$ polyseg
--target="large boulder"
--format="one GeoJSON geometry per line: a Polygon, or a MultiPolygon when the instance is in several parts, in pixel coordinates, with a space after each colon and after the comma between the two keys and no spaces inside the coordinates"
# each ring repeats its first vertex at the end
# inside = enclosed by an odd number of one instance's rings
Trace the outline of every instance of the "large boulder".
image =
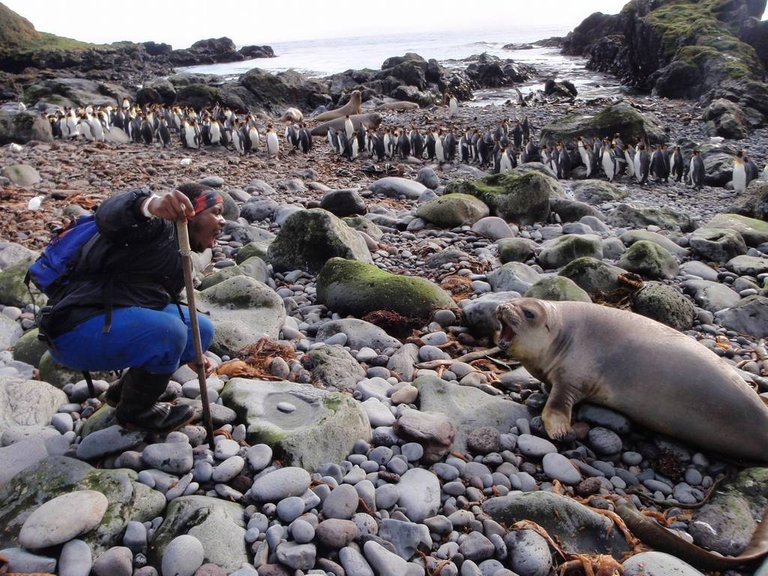
{"type": "Polygon", "coordinates": [[[634,273],[654,279],[667,278],[673,278],[677,275],[679,267],[676,257],[665,248],[654,242],[639,240],[631,245],[618,261],[618,266],[634,273]]]}
{"type": "Polygon", "coordinates": [[[620,279],[626,272],[621,268],[590,257],[582,257],[571,262],[560,271],[558,275],[571,279],[594,299],[598,296],[614,292],[622,286],[620,279]]]}
{"type": "Polygon", "coordinates": [[[516,224],[525,225],[546,221],[550,211],[550,197],[564,197],[563,189],[557,180],[538,171],[516,169],[508,172],[491,175],[475,181],[460,180],[450,182],[446,188],[447,193],[457,192],[471,195],[476,197],[489,206],[494,214],[516,224]]]}
{"type": "Polygon", "coordinates": [[[0,107],[0,146],[13,142],[23,144],[34,140],[48,142],[54,141],[50,124],[42,115],[28,111],[18,111],[18,105],[11,104],[0,107]]]}
{"type": "Polygon", "coordinates": [[[620,188],[609,182],[591,179],[572,182],[572,191],[575,198],[580,201],[595,205],[599,205],[608,202],[613,202],[624,199],[629,196],[629,191],[625,188],[620,188]]]}
{"type": "Polygon", "coordinates": [[[35,380],[27,380],[6,376],[0,376],[0,435],[7,430],[18,427],[42,427],[48,425],[52,416],[58,411],[59,407],[68,401],[66,394],[48,383],[35,380]]]}
{"type": "Polygon", "coordinates": [[[757,180],[750,183],[746,191],[738,199],[736,205],[730,208],[729,212],[768,222],[768,181],[761,180],[757,180]]]}
{"type": "Polygon", "coordinates": [[[571,280],[562,276],[552,276],[543,278],[529,288],[524,294],[525,297],[554,301],[568,301],[591,302],[589,295],[574,282],[571,280]]]}
{"type": "Polygon", "coordinates": [[[603,255],[602,239],[598,236],[593,234],[568,234],[547,241],[543,244],[542,249],[538,256],[538,261],[544,269],[554,269],[559,268],[578,258],[587,257],[602,259],[603,255]]]}
{"type": "Polygon", "coordinates": [[[479,199],[471,195],[454,193],[442,196],[421,204],[416,211],[416,215],[426,221],[440,227],[449,228],[472,224],[489,215],[489,208],[479,199]]]}
{"type": "Polygon", "coordinates": [[[718,228],[704,227],[696,229],[690,236],[689,241],[692,251],[704,260],[715,262],[725,262],[737,256],[746,254],[747,248],[743,238],[739,233],[734,230],[727,228],[718,228]]]}
{"type": "Polygon", "coordinates": [[[199,296],[200,306],[210,312],[215,329],[214,341],[211,348],[216,353],[234,356],[244,347],[256,342],[264,336],[276,341],[286,317],[286,313],[283,301],[274,291],[254,278],[242,274],[227,279],[202,291],[199,296]]]}
{"type": "Polygon", "coordinates": [[[686,214],[676,212],[668,208],[659,208],[622,203],[617,206],[607,214],[607,223],[618,227],[641,228],[652,225],[664,229],[676,231],[689,232],[697,227],[696,221],[686,214]]]}
{"type": "Polygon", "coordinates": [[[335,257],[350,259],[372,264],[372,258],[365,242],[359,234],[330,212],[319,208],[298,211],[287,218],[268,250],[268,259],[276,271],[299,269],[315,273],[321,270],[328,260],[335,257]]]}
{"type": "Polygon", "coordinates": [[[530,419],[530,414],[525,406],[504,398],[492,396],[474,387],[449,383],[436,376],[428,375],[417,378],[412,384],[419,390],[419,408],[423,411],[444,414],[456,428],[453,449],[465,453],[467,439],[471,432],[483,427],[493,427],[503,434],[515,425],[518,419],[530,419]]]}
{"type": "Polygon", "coordinates": [[[745,138],[748,134],[748,127],[746,119],[740,107],[735,103],[722,98],[713,101],[706,109],[703,114],[703,119],[707,121],[710,135],[737,140],[745,138]]]}
{"type": "Polygon", "coordinates": [[[128,521],[148,522],[160,515],[166,507],[166,500],[163,494],[137,481],[137,472],[125,469],[109,470],[96,469],[84,462],[66,457],[52,456],[25,470],[0,489],[0,525],[4,526],[0,534],[0,549],[18,546],[18,534],[29,514],[43,504],[58,496],[80,490],[94,490],[106,495],[109,505],[98,527],[80,537],[89,545],[94,556],[98,556],[112,546],[121,545],[128,521]]]}
{"type": "Polygon", "coordinates": [[[634,297],[632,303],[632,311],[670,326],[680,331],[685,331],[691,329],[697,316],[695,306],[678,289],[659,282],[651,281],[646,283],[634,297]]]}
{"type": "Polygon", "coordinates": [[[495,292],[505,292],[514,291],[522,294],[541,279],[541,275],[536,269],[521,262],[513,261],[504,264],[500,267],[492,271],[487,274],[487,281],[495,292]]]}
{"type": "Polygon", "coordinates": [[[757,246],[768,241],[768,222],[763,221],[736,214],[721,213],[714,216],[705,226],[707,228],[726,228],[739,232],[748,246],[757,246]]]}
{"type": "Polygon", "coordinates": [[[716,317],[722,325],[729,329],[749,335],[756,338],[763,338],[768,336],[768,297],[757,295],[753,295],[743,299],[731,307],[717,312],[716,317]]]}
{"type": "Polygon", "coordinates": [[[569,141],[574,140],[579,136],[591,138],[601,138],[619,133],[624,141],[633,142],[641,139],[652,144],[666,142],[667,137],[660,123],[652,114],[642,113],[627,103],[621,102],[610,106],[593,115],[588,115],[581,112],[559,118],[541,129],[541,144],[554,144],[561,141],[569,141]]]}
{"type": "Polygon", "coordinates": [[[423,278],[393,274],[385,271],[372,264],[332,257],[324,266],[317,277],[317,300],[339,314],[361,317],[373,311],[386,310],[398,313],[407,318],[428,320],[434,310],[457,307],[449,294],[433,282],[423,278]]]}
{"type": "Polygon", "coordinates": [[[189,534],[201,542],[204,550],[205,561],[221,567],[228,572],[233,572],[249,561],[244,537],[245,533],[244,508],[239,504],[218,498],[194,495],[176,498],[168,505],[163,521],[152,540],[151,552],[153,561],[159,566],[169,544],[176,536],[189,534]]]}
{"type": "Polygon", "coordinates": [[[244,422],[247,428],[247,437],[252,444],[263,443],[270,445],[276,455],[286,466],[296,466],[312,470],[321,464],[340,461],[347,457],[356,441],[370,439],[371,429],[367,414],[357,401],[345,394],[320,390],[310,385],[281,381],[260,381],[234,378],[227,383],[221,394],[224,404],[237,412],[240,421],[244,422]]]}

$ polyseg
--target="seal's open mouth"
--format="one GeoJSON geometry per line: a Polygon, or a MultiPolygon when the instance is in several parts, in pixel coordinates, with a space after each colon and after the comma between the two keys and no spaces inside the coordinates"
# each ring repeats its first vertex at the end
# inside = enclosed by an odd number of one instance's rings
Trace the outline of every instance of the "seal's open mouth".
{"type": "Polygon", "coordinates": [[[512,341],[516,335],[515,328],[519,322],[519,318],[515,308],[509,305],[503,305],[498,309],[497,316],[499,323],[499,329],[496,334],[496,341],[499,347],[506,348],[512,341]]]}

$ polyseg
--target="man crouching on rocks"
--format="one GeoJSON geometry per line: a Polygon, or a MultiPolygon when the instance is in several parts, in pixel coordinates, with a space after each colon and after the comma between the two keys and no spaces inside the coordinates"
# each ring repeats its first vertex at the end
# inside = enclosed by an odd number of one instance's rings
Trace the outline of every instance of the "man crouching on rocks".
{"type": "MultiPolygon", "coordinates": [[[[178,304],[178,296],[184,286],[183,268],[174,221],[188,221],[191,248],[198,253],[213,246],[224,225],[222,196],[207,186],[187,182],[161,198],[145,189],[131,190],[106,199],[96,213],[97,234],[85,244],[68,282],[50,299],[40,324],[41,333],[46,336],[54,360],[67,367],[83,371],[102,371],[128,369],[106,392],[106,403],[116,407],[116,419],[125,427],[166,433],[187,424],[194,416],[194,408],[158,401],[178,366],[196,359],[188,307],[178,304]]],[[[199,316],[199,327],[203,350],[207,349],[213,338],[213,325],[207,317],[199,316]]],[[[212,371],[212,365],[206,365],[207,372],[212,371]]]]}

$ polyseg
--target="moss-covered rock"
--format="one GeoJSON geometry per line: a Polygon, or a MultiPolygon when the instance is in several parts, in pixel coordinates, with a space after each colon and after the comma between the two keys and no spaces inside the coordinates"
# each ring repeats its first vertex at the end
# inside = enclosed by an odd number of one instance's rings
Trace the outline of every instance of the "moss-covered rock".
{"type": "Polygon", "coordinates": [[[696,315],[696,309],[691,301],[675,288],[658,282],[651,281],[646,283],[643,287],[634,297],[632,304],[632,311],[665,324],[680,331],[688,330],[692,328],[696,315]]]}
{"type": "Polygon", "coordinates": [[[271,382],[232,378],[224,388],[221,395],[224,404],[237,412],[240,421],[246,424],[248,439],[251,443],[265,443],[272,447],[276,458],[282,460],[285,465],[302,467],[313,471],[319,464],[341,461],[350,453],[355,442],[361,439],[369,439],[371,434],[370,424],[365,410],[349,395],[321,390],[309,385],[286,382],[271,382]],[[286,412],[278,409],[278,404],[287,403],[294,407],[294,411],[286,412]]]}
{"type": "Polygon", "coordinates": [[[540,280],[525,292],[524,296],[538,299],[554,301],[568,301],[591,302],[589,294],[568,278],[561,276],[550,276],[540,280]]]}
{"type": "Polygon", "coordinates": [[[489,208],[480,200],[472,195],[454,193],[442,196],[421,204],[416,211],[416,215],[426,221],[440,227],[449,228],[472,224],[489,215],[489,208]]]}
{"type": "Polygon", "coordinates": [[[193,84],[186,86],[180,87],[177,92],[176,104],[183,107],[185,106],[193,108],[197,110],[212,107],[219,101],[219,88],[203,84],[193,84]]]}
{"type": "Polygon", "coordinates": [[[199,287],[200,290],[204,290],[230,278],[241,275],[247,276],[253,278],[262,283],[266,282],[269,275],[266,263],[260,258],[256,256],[252,256],[238,265],[234,266],[230,266],[216,271],[209,275],[204,277],[199,287]]]}
{"type": "Polygon", "coordinates": [[[737,256],[746,254],[747,247],[740,233],[732,229],[724,228],[704,227],[696,230],[692,233],[689,240],[692,251],[702,259],[714,262],[725,262],[737,256]]]}
{"type": "Polygon", "coordinates": [[[750,183],[746,191],[737,199],[737,203],[728,210],[728,212],[768,222],[768,181],[762,180],[758,180],[750,183]]]}
{"type": "Polygon", "coordinates": [[[372,263],[371,255],[363,239],[340,219],[326,210],[316,208],[297,212],[287,218],[268,250],[268,259],[276,271],[300,269],[311,272],[318,272],[330,258],[338,257],[356,260],[366,263],[372,263]]]}
{"type": "Polygon", "coordinates": [[[661,125],[653,115],[647,113],[643,114],[628,103],[622,102],[612,105],[595,114],[586,114],[579,112],[559,118],[542,128],[541,137],[542,144],[553,144],[560,141],[573,141],[579,136],[591,138],[599,138],[619,133],[624,141],[632,142],[642,139],[650,143],[666,142],[666,135],[661,125]]]}
{"type": "Polygon", "coordinates": [[[620,236],[620,240],[629,247],[636,242],[641,240],[655,243],[661,246],[671,253],[683,258],[688,255],[688,249],[684,248],[668,237],[659,233],[641,229],[639,230],[629,230],[625,232],[620,236]]]}
{"type": "Polygon", "coordinates": [[[538,256],[539,263],[546,269],[553,269],[561,267],[578,258],[587,257],[602,259],[603,255],[602,241],[599,236],[592,234],[568,234],[545,242],[538,256]]]}
{"type": "Polygon", "coordinates": [[[510,262],[525,262],[531,258],[540,251],[540,245],[532,240],[524,238],[504,238],[497,241],[498,252],[499,258],[503,264],[510,262]]]}
{"type": "Polygon", "coordinates": [[[169,505],[163,521],[152,540],[150,551],[151,558],[156,565],[160,565],[164,553],[167,547],[174,538],[180,535],[188,534],[195,537],[202,543],[204,551],[204,562],[211,563],[221,567],[228,572],[233,572],[249,561],[244,536],[245,532],[244,509],[240,504],[206,496],[184,496],[174,499],[169,505]]]}
{"type": "Polygon", "coordinates": [[[8,306],[14,306],[22,308],[33,302],[33,294],[35,303],[42,306],[48,299],[42,294],[32,285],[32,295],[23,280],[32,261],[24,260],[6,268],[5,270],[0,271],[0,304],[8,306]]]}
{"type": "Polygon", "coordinates": [[[594,299],[596,295],[610,293],[621,287],[619,277],[626,272],[621,268],[606,263],[592,257],[584,257],[572,261],[560,271],[559,275],[572,280],[594,299]]]}
{"type": "Polygon", "coordinates": [[[236,263],[240,264],[252,257],[258,257],[264,260],[268,258],[268,251],[273,239],[266,240],[252,241],[240,248],[235,256],[236,263]]]}
{"type": "Polygon", "coordinates": [[[626,204],[620,204],[607,214],[607,223],[619,227],[642,228],[652,225],[668,230],[687,232],[694,230],[697,226],[696,221],[687,214],[679,213],[667,208],[659,208],[626,204]]]}
{"type": "Polygon", "coordinates": [[[333,390],[352,393],[359,381],[365,378],[366,371],[360,364],[344,347],[336,345],[327,345],[312,349],[307,352],[308,362],[307,368],[311,370],[313,383],[333,390]]]}
{"type": "Polygon", "coordinates": [[[629,191],[625,188],[619,188],[611,183],[599,180],[589,179],[587,180],[577,181],[572,184],[572,191],[576,199],[593,205],[598,205],[607,202],[614,202],[625,198],[629,196],[629,191]]]}
{"type": "Polygon", "coordinates": [[[417,318],[428,319],[434,310],[457,307],[449,294],[433,282],[422,278],[392,274],[380,269],[374,265],[341,258],[333,258],[326,263],[317,278],[317,300],[339,314],[360,317],[377,310],[387,310],[399,313],[407,318],[417,318]]]}
{"type": "Polygon", "coordinates": [[[42,357],[48,349],[46,344],[42,341],[38,339],[39,330],[35,328],[23,334],[15,343],[13,349],[14,360],[24,362],[33,366],[38,367],[42,357]]]}
{"type": "Polygon", "coordinates": [[[108,548],[120,544],[127,524],[131,520],[142,522],[150,521],[162,513],[166,504],[164,495],[137,481],[137,473],[127,469],[114,470],[99,470],[82,461],[64,457],[50,457],[33,467],[27,469],[0,489],[0,525],[4,526],[0,534],[0,548],[18,547],[18,534],[24,522],[32,511],[42,504],[60,495],[79,490],[94,490],[106,495],[109,505],[98,527],[81,537],[90,547],[95,558],[108,548]]]}
{"type": "Polygon", "coordinates": [[[203,309],[210,312],[215,329],[214,341],[211,348],[214,352],[233,356],[243,347],[254,343],[264,336],[276,339],[285,320],[286,313],[282,299],[272,290],[262,283],[246,275],[236,275],[212,286],[201,292],[198,301],[203,309]]]}
{"type": "Polygon", "coordinates": [[[708,228],[727,228],[736,231],[741,235],[748,246],[757,246],[768,241],[768,222],[736,214],[723,213],[715,216],[704,226],[708,228]]]}
{"type": "Polygon", "coordinates": [[[676,257],[659,244],[649,241],[641,240],[632,244],[620,258],[618,265],[626,270],[654,279],[676,277],[679,267],[676,257]]]}
{"type": "Polygon", "coordinates": [[[523,171],[516,169],[505,173],[496,174],[473,181],[453,181],[448,184],[446,191],[450,193],[458,192],[475,196],[491,208],[492,212],[508,221],[523,225],[546,221],[550,210],[550,197],[563,196],[564,192],[557,180],[538,171],[523,171]]]}

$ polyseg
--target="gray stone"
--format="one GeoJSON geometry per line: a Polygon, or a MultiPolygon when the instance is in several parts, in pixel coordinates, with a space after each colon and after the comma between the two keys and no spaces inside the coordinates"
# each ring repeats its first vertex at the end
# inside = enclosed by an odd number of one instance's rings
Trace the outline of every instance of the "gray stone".
{"type": "Polygon", "coordinates": [[[394,429],[399,437],[418,442],[423,448],[423,455],[425,462],[430,463],[440,460],[450,451],[456,433],[456,429],[447,415],[440,413],[432,413],[424,408],[420,410],[405,409],[401,412],[395,424],[394,429]]]}
{"type": "Polygon", "coordinates": [[[40,555],[33,554],[28,552],[22,548],[7,548],[0,551],[0,555],[8,562],[7,569],[13,573],[54,573],[56,569],[56,559],[40,555]]]}
{"type": "Polygon", "coordinates": [[[592,297],[597,294],[601,293],[609,293],[616,290],[621,286],[619,277],[626,272],[621,268],[606,263],[594,258],[584,257],[575,260],[571,262],[560,271],[558,275],[568,278],[572,280],[592,297]]]}
{"type": "Polygon", "coordinates": [[[439,480],[432,472],[419,468],[412,468],[402,475],[398,484],[399,498],[398,503],[404,510],[405,515],[413,522],[422,522],[424,519],[435,515],[440,506],[441,500],[441,493],[439,480]]]}
{"type": "Polygon", "coordinates": [[[727,228],[736,231],[741,235],[748,246],[757,246],[768,241],[768,222],[735,214],[720,213],[714,216],[705,226],[707,228],[727,228]]]}
{"type": "Polygon", "coordinates": [[[696,315],[696,307],[677,288],[658,282],[646,282],[640,291],[636,293],[632,305],[632,311],[668,325],[680,331],[685,331],[692,328],[696,315]]]}
{"type": "Polygon", "coordinates": [[[145,433],[137,430],[134,431],[128,430],[118,425],[114,425],[103,429],[92,432],[83,438],[77,448],[77,457],[85,460],[89,460],[98,458],[107,454],[124,451],[137,445],[144,439],[145,433]]]}
{"type": "Polygon", "coordinates": [[[379,529],[379,536],[388,542],[392,544],[397,555],[406,560],[409,560],[415,556],[420,545],[428,548],[432,548],[432,541],[428,529],[425,525],[388,518],[383,520],[379,529]]]}
{"type": "Polygon", "coordinates": [[[508,292],[513,291],[521,294],[528,290],[530,287],[541,279],[541,275],[533,268],[525,264],[518,262],[508,262],[487,275],[488,281],[495,292],[508,292]]]}
{"type": "Polygon", "coordinates": [[[574,282],[568,278],[560,276],[551,276],[543,278],[534,284],[525,292],[524,296],[528,297],[554,301],[570,301],[591,302],[589,295],[574,282]]]}
{"type": "Polygon", "coordinates": [[[166,546],[162,559],[161,569],[163,575],[186,576],[193,576],[197,570],[202,566],[204,559],[204,548],[201,542],[193,536],[184,534],[176,537],[166,546]]]}
{"type": "Polygon", "coordinates": [[[489,208],[481,201],[473,196],[462,194],[447,194],[421,204],[416,210],[416,216],[439,227],[450,228],[467,225],[471,226],[479,220],[489,215],[489,208]]]}
{"type": "Polygon", "coordinates": [[[277,341],[281,327],[285,323],[286,313],[283,301],[273,290],[260,282],[247,276],[234,276],[199,293],[198,305],[211,313],[215,329],[215,335],[211,350],[220,355],[235,356],[245,346],[254,343],[264,336],[277,341]]]}
{"type": "Polygon", "coordinates": [[[557,452],[556,446],[550,441],[544,438],[525,433],[519,435],[517,443],[517,449],[526,456],[534,458],[542,458],[548,454],[557,452]]]}
{"type": "Polygon", "coordinates": [[[505,496],[487,499],[482,506],[483,510],[499,523],[511,525],[520,520],[530,520],[542,526],[566,551],[593,554],[609,554],[619,557],[628,550],[627,542],[618,531],[610,530],[611,521],[570,498],[546,492],[512,492],[505,496]]]}
{"type": "Polygon", "coordinates": [[[723,228],[713,228],[705,227],[695,230],[691,235],[689,240],[692,251],[703,260],[717,262],[725,262],[739,255],[744,255],[747,251],[747,247],[741,234],[731,229],[723,228]]]}
{"type": "Polygon", "coordinates": [[[265,468],[271,463],[273,454],[272,448],[265,444],[256,444],[247,449],[246,458],[251,469],[256,472],[259,472],[265,468]]]}
{"type": "Polygon", "coordinates": [[[660,244],[643,240],[638,240],[631,245],[621,257],[618,262],[618,266],[634,273],[654,279],[667,278],[674,278],[678,273],[678,263],[676,257],[660,244]]]}
{"type": "Polygon", "coordinates": [[[638,241],[645,241],[652,242],[661,246],[676,256],[683,257],[688,255],[688,250],[678,244],[668,237],[659,233],[641,229],[642,230],[629,230],[621,234],[620,238],[623,243],[629,246],[638,241]]]}
{"type": "Polygon", "coordinates": [[[727,309],[719,311],[715,315],[720,324],[729,329],[744,333],[758,338],[762,338],[768,335],[768,297],[758,295],[754,295],[743,299],[727,309]]]}
{"type": "Polygon", "coordinates": [[[697,260],[691,260],[680,265],[680,273],[691,276],[696,276],[702,279],[710,281],[717,281],[718,277],[718,272],[705,263],[697,260]]]}
{"type": "Polygon", "coordinates": [[[4,167],[0,172],[1,175],[7,178],[16,185],[22,187],[28,187],[38,183],[41,181],[41,177],[39,173],[34,167],[23,164],[16,164],[4,167]]]}
{"type": "Polygon", "coordinates": [[[14,346],[14,345],[23,334],[23,330],[20,324],[4,314],[0,314],[0,350],[5,350],[14,346]]]}
{"type": "Polygon", "coordinates": [[[320,202],[320,208],[329,211],[338,217],[343,218],[348,216],[365,214],[367,210],[365,201],[356,189],[343,189],[341,190],[330,190],[325,192],[320,202]]]}
{"type": "Polygon", "coordinates": [[[323,502],[322,512],[326,518],[344,519],[347,520],[351,519],[358,506],[359,496],[354,486],[347,484],[340,484],[337,488],[333,489],[323,502]]]}
{"type": "Polygon", "coordinates": [[[369,347],[379,352],[389,348],[398,348],[402,345],[399,340],[387,334],[384,330],[373,324],[356,318],[348,318],[341,320],[336,320],[323,323],[318,329],[316,336],[317,341],[324,341],[338,333],[343,333],[347,335],[347,346],[358,350],[364,347],[369,347]]]}
{"type": "Polygon", "coordinates": [[[745,275],[756,276],[768,272],[768,258],[756,256],[740,255],[742,256],[737,256],[728,261],[725,265],[727,269],[739,275],[745,275]]]}
{"type": "Polygon", "coordinates": [[[580,473],[576,467],[564,456],[556,452],[545,454],[542,461],[543,468],[548,477],[554,480],[558,480],[566,484],[572,485],[580,482],[582,478],[580,473]]]}
{"type": "Polygon", "coordinates": [[[167,442],[151,444],[142,451],[142,458],[148,466],[173,474],[183,475],[187,473],[192,469],[193,463],[193,452],[192,447],[189,443],[181,442],[167,442]]]}
{"type": "Polygon", "coordinates": [[[82,534],[89,532],[99,525],[107,509],[109,503],[104,495],[100,492],[89,490],[81,490],[59,496],[47,502],[32,512],[23,524],[19,534],[19,543],[27,549],[34,550],[63,544],[82,534]]]}
{"type": "Polygon", "coordinates": [[[456,427],[457,431],[453,446],[455,450],[462,452],[466,449],[466,438],[472,430],[486,426],[493,427],[506,434],[515,424],[518,419],[531,419],[526,407],[506,399],[491,396],[475,388],[451,384],[433,376],[421,376],[413,384],[419,389],[420,409],[424,411],[443,413],[456,427]]]}
{"type": "Polygon", "coordinates": [[[631,557],[622,564],[624,576],[703,576],[702,572],[699,571],[682,560],[674,556],[661,552],[649,551],[647,552],[642,552],[631,557]]]}
{"type": "Polygon", "coordinates": [[[533,530],[524,529],[510,532],[505,536],[504,541],[508,548],[510,561],[510,568],[521,576],[548,576],[552,567],[552,559],[547,541],[539,534],[533,530]]]}
{"type": "Polygon", "coordinates": [[[295,570],[309,570],[315,565],[316,555],[316,548],[314,544],[300,544],[293,542],[287,542],[283,541],[277,546],[276,555],[279,562],[295,570]]]}
{"type": "Polygon", "coordinates": [[[406,576],[408,573],[408,562],[397,555],[389,551],[380,544],[372,540],[367,540],[363,547],[365,558],[376,574],[392,576],[406,576]]]}
{"type": "Polygon", "coordinates": [[[89,576],[92,568],[93,562],[91,551],[87,543],[79,539],[75,539],[66,543],[62,548],[59,560],[58,572],[59,576],[89,576]]]}
{"type": "Polygon", "coordinates": [[[275,382],[257,381],[234,378],[227,383],[221,395],[224,404],[235,410],[246,424],[249,442],[269,444],[275,452],[287,465],[304,467],[311,470],[323,463],[344,460],[357,440],[370,438],[370,425],[365,411],[351,398],[340,393],[328,392],[309,385],[283,381],[275,382]],[[297,408],[294,412],[286,413],[276,409],[279,402],[289,402],[297,408]]]}
{"type": "Polygon", "coordinates": [[[94,576],[131,576],[133,572],[132,561],[133,563],[133,557],[129,548],[116,546],[107,550],[97,558],[93,565],[92,569],[94,576]]]}
{"type": "Polygon", "coordinates": [[[254,482],[250,492],[251,496],[257,501],[262,502],[277,502],[285,498],[292,496],[301,496],[309,488],[311,481],[309,473],[301,468],[290,466],[275,470],[257,478],[254,482]]]}
{"type": "Polygon", "coordinates": [[[336,550],[343,548],[349,544],[358,537],[359,531],[356,523],[351,520],[332,518],[321,521],[318,525],[315,531],[316,536],[319,543],[326,547],[336,550]]]}
{"type": "Polygon", "coordinates": [[[495,548],[492,542],[485,536],[481,533],[476,531],[472,531],[463,539],[459,547],[460,553],[467,559],[478,562],[491,558],[494,554],[495,548]]]}
{"type": "Polygon", "coordinates": [[[736,306],[741,300],[740,295],[726,285],[711,281],[703,280],[688,280],[682,283],[684,291],[692,296],[697,305],[704,309],[714,313],[724,309],[736,306]]]}
{"type": "Polygon", "coordinates": [[[607,222],[616,227],[639,228],[650,226],[656,226],[666,230],[687,232],[697,228],[696,222],[689,215],[679,213],[671,209],[628,204],[619,204],[607,214],[607,222]]]}
{"type": "Polygon", "coordinates": [[[20,378],[5,376],[0,376],[0,434],[12,427],[19,426],[43,426],[47,425],[60,406],[68,401],[66,394],[47,383],[34,380],[25,380],[20,378]]]}
{"type": "Polygon", "coordinates": [[[357,383],[365,377],[366,371],[360,364],[346,349],[338,345],[327,345],[312,349],[307,353],[308,367],[312,374],[312,381],[325,388],[329,388],[347,392],[353,391],[357,383]]]}
{"type": "Polygon", "coordinates": [[[369,185],[369,189],[375,194],[381,194],[385,196],[394,198],[405,197],[406,199],[417,200],[427,189],[425,185],[405,178],[397,177],[385,177],[376,181],[369,185]]]}
{"type": "Polygon", "coordinates": [[[472,232],[479,235],[492,240],[497,240],[516,237],[519,232],[518,226],[511,225],[501,218],[494,216],[488,216],[479,220],[472,225],[472,232]]]}
{"type": "Polygon", "coordinates": [[[154,562],[160,565],[171,542],[178,536],[186,534],[195,538],[202,544],[205,561],[216,564],[229,572],[233,572],[249,560],[244,538],[245,530],[243,518],[243,507],[238,504],[215,498],[203,496],[183,496],[172,500],[165,513],[163,522],[157,531],[152,541],[152,557],[154,562]]]}
{"type": "Polygon", "coordinates": [[[532,240],[525,238],[503,238],[497,241],[498,251],[499,258],[503,264],[510,262],[525,262],[531,258],[540,251],[540,245],[532,240]]]}
{"type": "Polygon", "coordinates": [[[346,573],[350,576],[374,576],[374,572],[365,557],[361,554],[357,548],[346,546],[339,551],[339,560],[346,573]]]}
{"type": "Polygon", "coordinates": [[[49,456],[44,439],[40,437],[32,437],[5,447],[0,448],[0,490],[9,483],[15,476],[28,468],[34,466],[49,456]]]}
{"type": "Polygon", "coordinates": [[[568,234],[545,242],[538,256],[539,263],[546,269],[554,269],[562,267],[578,258],[587,257],[602,259],[603,255],[601,238],[593,234],[568,234]]]}
{"type": "Polygon", "coordinates": [[[310,272],[318,272],[330,258],[338,257],[372,263],[371,255],[363,239],[341,220],[329,212],[320,208],[295,212],[283,224],[277,236],[270,246],[268,252],[268,258],[276,271],[301,269],[310,272]]]}

